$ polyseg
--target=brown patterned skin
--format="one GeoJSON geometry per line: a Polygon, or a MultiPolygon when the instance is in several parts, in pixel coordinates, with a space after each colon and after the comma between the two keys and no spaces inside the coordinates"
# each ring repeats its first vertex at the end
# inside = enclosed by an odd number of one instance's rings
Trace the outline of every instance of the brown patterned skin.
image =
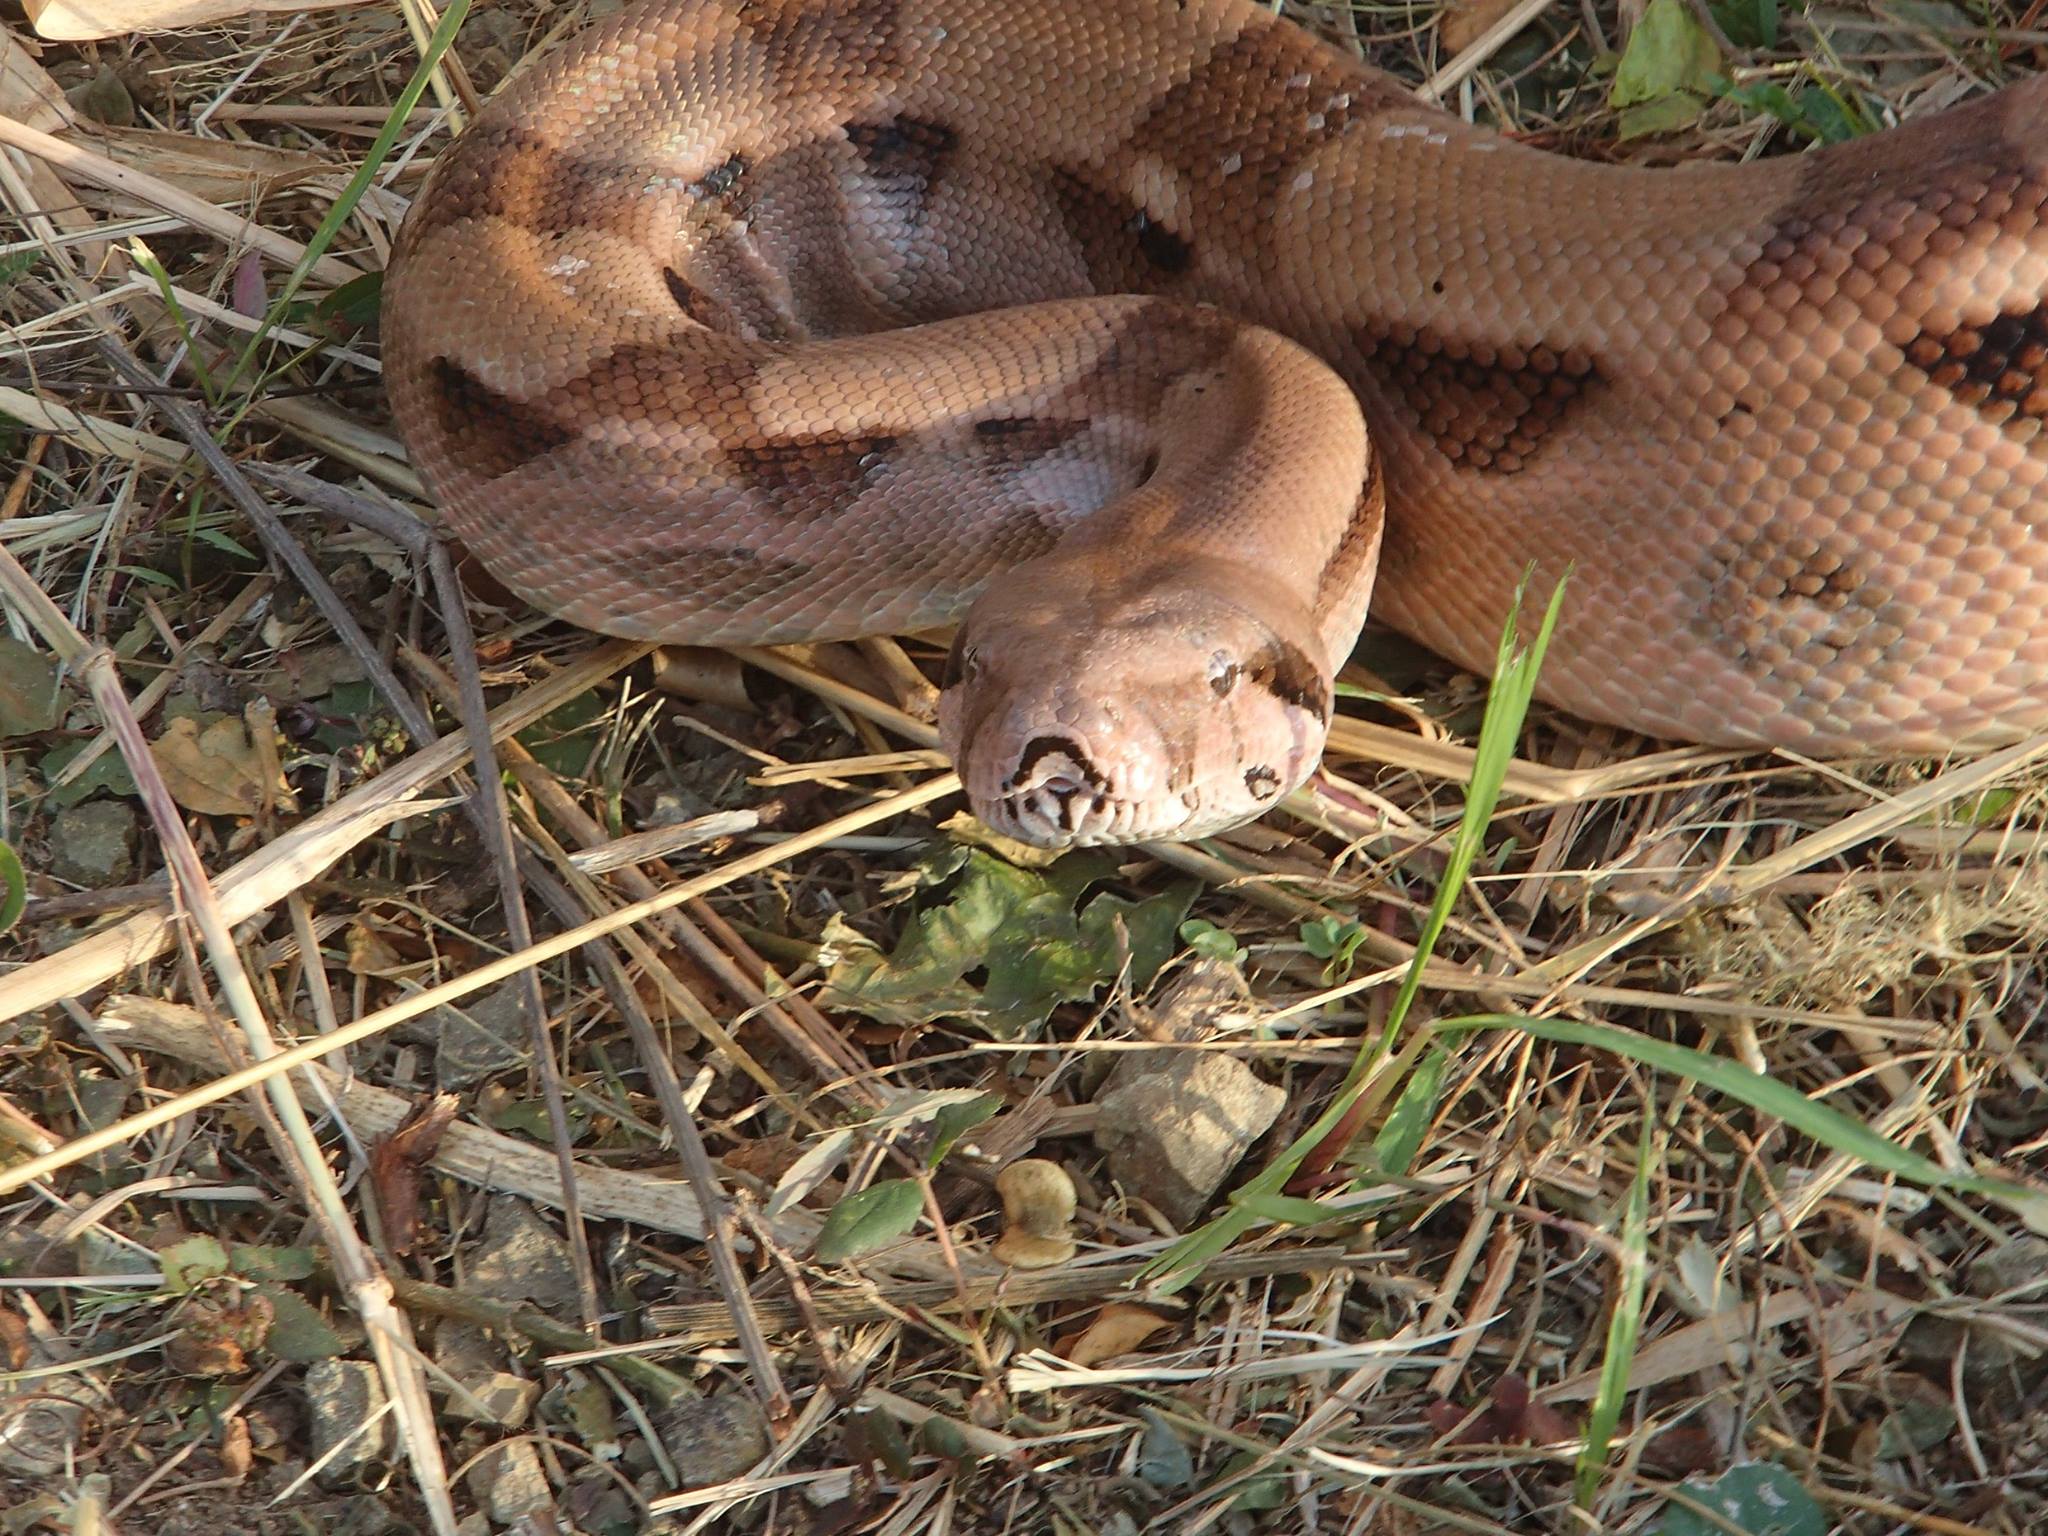
{"type": "Polygon", "coordinates": [[[505,582],[551,613],[608,633],[720,644],[839,637],[964,621],[942,700],[942,732],[986,821],[1039,844],[1198,835],[1255,815],[1313,769],[1340,665],[1380,572],[1375,612],[1466,667],[1488,668],[1519,577],[1574,575],[1542,689],[1559,706],[1658,736],[1817,753],[1912,753],[1999,741],[2048,726],[2048,76],[1848,146],[1750,164],[1648,172],[1530,151],[1415,104],[1392,83],[1242,0],[692,0],[630,9],[526,70],[441,160],[402,234],[386,288],[387,375],[398,423],[455,531],[505,582]]]}

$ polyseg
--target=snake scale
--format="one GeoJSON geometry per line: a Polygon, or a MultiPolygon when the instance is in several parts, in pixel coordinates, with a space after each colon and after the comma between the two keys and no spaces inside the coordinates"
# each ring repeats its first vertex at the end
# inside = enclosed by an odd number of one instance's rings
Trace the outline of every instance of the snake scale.
{"type": "Polygon", "coordinates": [[[1315,767],[1342,665],[1367,609],[1462,666],[1488,671],[1520,580],[1573,574],[1540,691],[1570,712],[1665,738],[1826,754],[1919,753],[2004,741],[2048,725],[2048,74],[1846,144],[1753,162],[1652,170],[1576,161],[1473,128],[1246,0],[685,0],[632,7],[526,67],[439,160],[401,233],[387,279],[383,330],[394,417],[454,532],[509,587],[548,613],[612,635],[714,644],[821,640],[962,623],[945,673],[940,731],[982,819],[1044,846],[1202,835],[1258,815],[1315,767]]]}

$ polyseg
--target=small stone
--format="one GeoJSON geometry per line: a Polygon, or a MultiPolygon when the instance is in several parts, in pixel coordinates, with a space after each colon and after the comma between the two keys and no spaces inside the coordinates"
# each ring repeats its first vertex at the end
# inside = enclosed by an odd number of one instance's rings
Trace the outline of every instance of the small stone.
{"type": "Polygon", "coordinates": [[[461,1091],[524,1060],[530,1043],[530,1016],[525,985],[515,980],[463,1005],[436,1007],[399,1033],[409,1041],[434,1047],[436,1084],[442,1091],[461,1091]]]}
{"type": "Polygon", "coordinates": [[[553,1510],[552,1492],[535,1446],[530,1441],[521,1439],[504,1442],[483,1453],[467,1473],[468,1486],[495,1525],[508,1526],[528,1515],[553,1510]]]}
{"type": "Polygon", "coordinates": [[[551,1312],[574,1307],[578,1294],[575,1272],[566,1241],[524,1202],[506,1195],[491,1200],[481,1244],[471,1256],[462,1288],[501,1301],[529,1301],[551,1312]]]}
{"type": "Polygon", "coordinates": [[[49,830],[49,875],[87,890],[97,890],[126,883],[133,875],[133,844],[137,818],[131,807],[118,801],[95,800],[65,809],[52,818],[49,830]]]}
{"type": "MultiPolygon", "coordinates": [[[[1096,1145],[1107,1154],[1110,1172],[1127,1190],[1147,1200],[1179,1228],[1190,1226],[1285,1105],[1285,1091],[1264,1082],[1239,1060],[1218,1053],[1163,1049],[1122,1055],[1094,1096],[1098,1111],[1096,1145]]],[[[1133,1032],[1158,1042],[1197,1042],[1244,1030],[1258,1012],[1240,969],[1221,959],[1202,959],[1186,966],[1146,1005],[1130,1009],[1133,1032]]]]}
{"type": "Polygon", "coordinates": [[[742,1391],[728,1391],[711,1397],[682,1399],[669,1409],[660,1426],[661,1438],[676,1465],[683,1488],[711,1486],[743,1476],[773,1447],[766,1418],[756,1400],[742,1391]]]}
{"type": "MultiPolygon", "coordinates": [[[[1096,1094],[1096,1146],[1105,1152],[1117,1183],[1152,1203],[1175,1227],[1190,1227],[1252,1146],[1280,1115],[1287,1094],[1234,1058],[1208,1051],[1158,1050],[1122,1056],[1096,1094]]],[[[1207,1040],[1226,1030],[1241,1030],[1257,1010],[1240,970],[1222,961],[1197,961],[1162,989],[1151,1006],[1133,1009],[1133,1026],[1149,1040],[1207,1040]]]]}
{"type": "Polygon", "coordinates": [[[350,1482],[357,1471],[387,1455],[389,1420],[380,1418],[366,1429],[362,1427],[384,1408],[385,1397],[377,1367],[369,1362],[329,1360],[307,1366],[304,1388],[314,1457],[317,1462],[339,1447],[339,1451],[321,1467],[318,1480],[332,1487],[350,1482]]]}
{"type": "Polygon", "coordinates": [[[94,1391],[82,1380],[61,1375],[36,1378],[0,1390],[0,1472],[32,1481],[61,1475],[76,1462],[81,1445],[89,1443],[95,1427],[88,1421],[88,1412],[99,1408],[94,1391]]]}
{"type": "Polygon", "coordinates": [[[1971,1294],[1988,1300],[2011,1291],[2019,1291],[2038,1284],[2044,1272],[2048,1272],[2048,1238],[2030,1234],[2021,1234],[1974,1259],[1967,1267],[1966,1281],[1971,1294]]]}
{"type": "Polygon", "coordinates": [[[526,1423],[540,1392],[539,1383],[502,1371],[494,1371],[485,1376],[463,1383],[468,1395],[451,1392],[448,1398],[448,1412],[452,1417],[466,1421],[493,1424],[509,1429],[518,1429],[526,1423]]]}
{"type": "Polygon", "coordinates": [[[1262,1081],[1242,1061],[1215,1053],[1165,1050],[1144,1053],[1112,1076],[1109,1087],[1097,1096],[1096,1145],[1106,1154],[1111,1174],[1128,1190],[1146,1200],[1182,1230],[1193,1224],[1251,1146],[1274,1123],[1286,1101],[1285,1091],[1262,1081]]]}

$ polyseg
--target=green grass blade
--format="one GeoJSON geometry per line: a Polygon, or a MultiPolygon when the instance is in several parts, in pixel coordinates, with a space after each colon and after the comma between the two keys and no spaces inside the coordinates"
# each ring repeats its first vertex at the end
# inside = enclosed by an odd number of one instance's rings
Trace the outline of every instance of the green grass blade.
{"type": "Polygon", "coordinates": [[[1527,582],[1518,587],[1513,608],[1504,625],[1494,680],[1482,722],[1471,783],[1447,867],[1381,1038],[1363,1044],[1343,1085],[1323,1113],[1264,1169],[1237,1192],[1227,1210],[1174,1244],[1141,1272],[1163,1295],[1175,1291],[1262,1220],[1253,1207],[1268,1210],[1309,1154],[1338,1129],[1396,1034],[1420,986],[1422,975],[1480,849],[1535,688],[1535,680],[1562,606],[1564,582],[1555,587],[1536,637],[1526,650],[1519,649],[1519,622],[1527,582]]]}
{"type": "Polygon", "coordinates": [[[410,79],[400,93],[358,169],[320,223],[259,327],[251,334],[222,388],[226,389],[242,378],[272,329],[279,324],[305,280],[365,195],[426,89],[436,66],[452,45],[470,6],[470,0],[453,0],[438,23],[410,79]]]}
{"type": "MultiPolygon", "coordinates": [[[[1566,581],[1561,580],[1554,589],[1535,638],[1526,651],[1517,651],[1518,621],[1527,581],[1517,587],[1514,612],[1503,630],[1495,672],[1478,737],[1466,804],[1450,848],[1446,869],[1420,935],[1415,955],[1392,1006],[1377,1050],[1389,1049],[1419,990],[1427,961],[1439,940],[1465,882],[1484,845],[1484,838],[1517,744],[1545,654],[1562,607],[1566,581]]],[[[1363,1060],[1353,1076],[1360,1076],[1377,1056],[1363,1060]]]]}
{"type": "Polygon", "coordinates": [[[1436,1027],[1448,1033],[1472,1028],[1515,1029],[1545,1040],[1612,1052],[1667,1073],[1692,1080],[1769,1115],[1830,1150],[1922,1186],[1948,1189],[1992,1199],[2020,1211],[2033,1225],[2048,1209],[2048,1195],[2011,1181],[1951,1171],[1897,1143],[1835,1107],[1811,1098],[1789,1083],[1755,1072],[1735,1061],[1612,1026],[1575,1020],[1504,1015],[1476,1015],[1442,1021],[1436,1027]]]}
{"type": "Polygon", "coordinates": [[[1639,1337],[1648,1272],[1648,1209],[1649,1171],[1653,1163],[1652,1127],[1646,1114],[1619,1246],[1619,1290],[1610,1320],[1597,1391],[1590,1412],[1576,1474],[1576,1500],[1582,1509],[1591,1506],[1625,1405],[1636,1343],[1639,1337]]]}

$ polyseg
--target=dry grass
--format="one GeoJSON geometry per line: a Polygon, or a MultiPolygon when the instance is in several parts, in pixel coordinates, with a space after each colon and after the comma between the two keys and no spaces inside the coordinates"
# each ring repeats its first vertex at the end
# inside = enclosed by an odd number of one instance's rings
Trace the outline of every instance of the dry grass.
{"type": "MultiPolygon", "coordinates": [[[[495,82],[584,10],[514,1],[470,16],[438,81],[247,375],[233,363],[415,70],[431,19],[384,3],[32,50],[13,19],[0,111],[69,148],[0,159],[0,308],[13,331],[0,368],[0,595],[16,645],[0,656],[0,712],[36,650],[65,657],[75,686],[58,715],[1,741],[0,832],[29,866],[31,902],[0,977],[0,1349],[0,1515],[15,1532],[448,1529],[478,1501],[464,1468],[502,1442],[536,1451],[563,1530],[1654,1532],[1673,1486],[1755,1460],[1789,1468],[1843,1533],[2048,1531],[2048,1245],[1996,1198],[1912,1184],[1688,1075],[1526,1029],[1439,1034],[1433,1021],[1488,1010],[1625,1029],[1749,1068],[1958,1174],[2041,1179],[2048,1142],[2048,881],[2039,743],[1988,761],[1859,769],[1668,751],[1538,710],[1402,1032],[1347,1123],[1360,1159],[1391,1117],[1420,1112],[1413,1161],[1295,1180],[1335,1209],[1314,1229],[1259,1222],[1179,1290],[1145,1289],[1174,1236],[1147,1192],[1106,1177],[1088,1093],[1149,1017],[1122,985],[1007,1040],[966,1019],[864,1020],[820,991],[854,934],[892,944],[914,911],[909,871],[954,809],[928,726],[928,642],[655,660],[472,596],[408,532],[420,492],[391,436],[367,336],[317,302],[380,261],[447,123],[431,104],[495,82]],[[324,1491],[306,1482],[305,1354],[377,1360],[405,1439],[324,1491]],[[933,1089],[996,1093],[1001,1109],[910,1193],[914,1231],[853,1264],[815,1257],[822,1215],[857,1189],[923,1170],[933,1089]],[[1061,1162],[1080,1186],[1075,1264],[1004,1271],[996,1174],[1026,1156],[1061,1162]],[[560,1235],[550,1316],[470,1285],[493,1192],[536,1202],[560,1235]],[[533,1032],[485,1054],[418,1179],[390,1140],[431,1091],[461,1025],[435,1007],[464,1000],[533,1032]],[[445,1395],[449,1337],[475,1324],[546,1394],[522,1428],[485,1428],[445,1395]],[[680,1495],[717,1432],[652,1426],[706,1394],[767,1409],[774,1449],[733,1479],[680,1495]],[[95,880],[63,872],[84,791],[130,848],[95,880]],[[463,691],[496,740],[493,770],[473,776],[463,691]],[[1080,1364],[1133,1302],[1159,1324],[1080,1364]],[[39,80],[119,126],[62,125],[39,80]],[[217,755],[162,748],[195,719],[217,755]],[[194,773],[230,801],[195,813],[194,773]]],[[[1312,1124],[1381,1027],[1444,869],[1471,768],[1472,683],[1376,639],[1349,677],[1402,702],[1335,734],[1326,782],[1268,823],[1198,849],[1132,851],[1107,886],[1143,903],[1196,876],[1203,946],[1233,954],[1257,1002],[1221,1040],[1288,1096],[1242,1179],[1312,1124]]],[[[1338,27],[1443,102],[1569,152],[1662,160],[1782,151],[1786,135],[1723,102],[1681,133],[1623,143],[1592,68],[1624,30],[1608,6],[1539,3],[1454,17],[1472,44],[1451,60],[1434,10],[1364,9],[1338,27]]],[[[2048,61],[2041,3],[1917,5],[1793,20],[1736,74],[1744,83],[1856,82],[1859,100],[1921,110],[2048,61]]]]}

